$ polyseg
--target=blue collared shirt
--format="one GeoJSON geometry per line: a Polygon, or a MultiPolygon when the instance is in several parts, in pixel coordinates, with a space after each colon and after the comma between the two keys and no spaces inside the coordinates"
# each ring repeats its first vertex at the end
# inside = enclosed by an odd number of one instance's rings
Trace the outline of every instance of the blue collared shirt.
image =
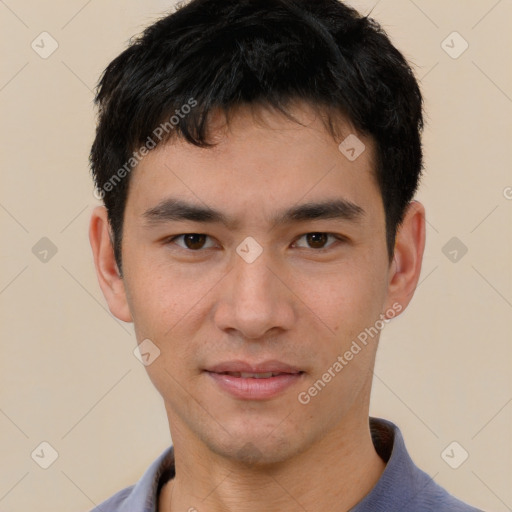
{"type": "MultiPolygon", "coordinates": [[[[421,470],[414,464],[407,451],[399,428],[387,420],[370,418],[371,434],[377,453],[387,463],[385,469],[374,488],[349,512],[483,512],[460,501],[434,482],[431,477],[421,470]]],[[[158,495],[161,488],[169,479],[174,477],[174,453],[172,445],[164,451],[151,465],[137,483],[120,491],[95,508],[90,512],[157,512],[158,495]]]]}

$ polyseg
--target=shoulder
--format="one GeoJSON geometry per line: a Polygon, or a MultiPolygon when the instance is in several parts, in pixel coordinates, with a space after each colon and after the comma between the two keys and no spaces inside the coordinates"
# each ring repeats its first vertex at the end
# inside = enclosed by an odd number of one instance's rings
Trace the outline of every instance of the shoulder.
{"type": "Polygon", "coordinates": [[[90,512],[154,512],[157,506],[158,496],[160,489],[169,479],[173,478],[175,473],[174,460],[174,453],[173,446],[170,446],[157,457],[145,472],[137,483],[123,489],[93,508],[90,512]]]}
{"type": "Polygon", "coordinates": [[[374,445],[377,452],[386,463],[386,467],[378,482],[369,494],[354,508],[351,512],[369,512],[389,510],[400,512],[410,511],[419,512],[483,512],[459,500],[435,482],[433,478],[416,466],[409,455],[399,428],[391,422],[378,418],[370,418],[370,428],[374,445]]]}
{"type": "Polygon", "coordinates": [[[132,493],[135,486],[133,485],[119,491],[115,494],[90,510],[90,512],[116,512],[121,511],[123,506],[129,498],[132,493]]]}
{"type": "Polygon", "coordinates": [[[411,499],[406,508],[419,512],[484,512],[460,500],[451,494],[441,486],[434,482],[432,478],[421,470],[417,469],[418,479],[418,486],[414,495],[411,499]]]}

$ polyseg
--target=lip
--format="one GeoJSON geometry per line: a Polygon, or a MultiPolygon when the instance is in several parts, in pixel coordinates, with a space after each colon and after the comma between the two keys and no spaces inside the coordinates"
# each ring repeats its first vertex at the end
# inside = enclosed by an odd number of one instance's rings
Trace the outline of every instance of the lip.
{"type": "Polygon", "coordinates": [[[244,400],[263,400],[273,398],[283,393],[286,389],[302,380],[304,372],[296,367],[276,360],[257,363],[250,363],[242,361],[233,361],[223,362],[210,367],[205,371],[218,387],[225,392],[236,398],[244,400]],[[278,375],[265,378],[245,377],[226,374],[226,372],[235,373],[278,373],[278,375]]]}
{"type": "Polygon", "coordinates": [[[266,372],[295,374],[302,372],[299,368],[277,360],[272,360],[256,363],[251,363],[239,360],[232,360],[219,363],[209,367],[205,370],[214,373],[234,372],[255,373],[268,373],[266,372]]]}

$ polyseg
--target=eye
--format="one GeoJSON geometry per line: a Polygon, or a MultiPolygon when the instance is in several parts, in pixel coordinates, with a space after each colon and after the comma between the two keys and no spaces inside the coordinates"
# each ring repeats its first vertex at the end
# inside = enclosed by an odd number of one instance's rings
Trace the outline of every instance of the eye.
{"type": "Polygon", "coordinates": [[[302,235],[295,243],[296,246],[304,248],[310,248],[318,250],[322,250],[330,248],[337,240],[342,242],[343,237],[335,235],[330,233],[318,232],[313,232],[302,235]],[[298,240],[299,241],[303,239],[305,239],[308,246],[298,244],[298,240]],[[335,241],[326,247],[327,242],[330,238],[335,241]]]}
{"type": "Polygon", "coordinates": [[[215,246],[215,244],[208,245],[204,246],[209,237],[208,235],[196,233],[187,233],[185,234],[177,235],[167,240],[167,243],[175,243],[180,247],[186,250],[193,251],[198,251],[202,249],[210,248],[215,246]],[[182,244],[176,241],[182,239],[182,244]]]}
{"type": "MultiPolygon", "coordinates": [[[[313,249],[319,252],[324,250],[328,250],[331,246],[336,244],[336,241],[344,241],[344,237],[330,233],[320,232],[312,232],[302,235],[294,244],[294,246],[309,249],[313,249]],[[305,240],[305,245],[299,241],[305,240]],[[331,240],[331,243],[327,243],[331,240]]],[[[201,250],[216,247],[213,241],[207,234],[193,233],[187,233],[174,236],[166,240],[166,244],[174,243],[183,249],[194,252],[198,252],[201,250]]]]}

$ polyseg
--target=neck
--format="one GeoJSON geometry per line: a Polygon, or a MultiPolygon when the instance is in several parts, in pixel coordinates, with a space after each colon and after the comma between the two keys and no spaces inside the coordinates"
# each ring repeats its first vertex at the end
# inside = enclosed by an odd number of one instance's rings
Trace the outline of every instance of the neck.
{"type": "Polygon", "coordinates": [[[175,458],[176,477],[167,483],[162,490],[159,501],[159,512],[191,511],[210,512],[259,512],[263,510],[271,512],[305,510],[311,512],[330,511],[343,512],[349,510],[370,492],[382,474],[385,464],[374,450],[367,419],[343,422],[307,450],[282,463],[260,467],[254,467],[231,461],[212,453],[199,441],[173,435],[175,458]]]}

